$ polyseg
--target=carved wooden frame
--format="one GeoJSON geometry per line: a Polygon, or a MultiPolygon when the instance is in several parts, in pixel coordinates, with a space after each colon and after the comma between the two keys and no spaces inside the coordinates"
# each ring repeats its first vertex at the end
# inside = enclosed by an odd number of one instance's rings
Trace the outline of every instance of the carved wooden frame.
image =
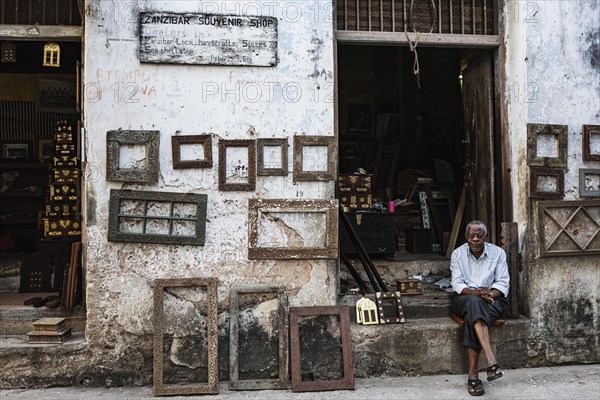
{"type": "Polygon", "coordinates": [[[564,195],[564,170],[558,168],[540,167],[530,167],[530,190],[529,197],[535,199],[561,199],[564,195]],[[540,177],[556,177],[557,190],[553,192],[537,191],[537,184],[540,177]]]}
{"type": "Polygon", "coordinates": [[[600,125],[583,125],[582,128],[583,139],[582,143],[583,147],[582,151],[583,161],[600,161],[600,153],[592,153],[591,148],[592,142],[591,140],[592,134],[596,134],[600,135],[600,125]]]}
{"type": "Polygon", "coordinates": [[[337,200],[297,200],[275,199],[249,199],[249,206],[248,227],[249,231],[248,254],[249,259],[267,260],[282,259],[337,259],[338,255],[338,210],[339,206],[337,200]],[[326,219],[325,246],[321,247],[292,248],[286,247],[259,247],[259,231],[262,212],[304,212],[325,213],[326,219]]]}
{"type": "Polygon", "coordinates": [[[580,197],[596,197],[600,196],[600,190],[586,190],[585,187],[586,175],[600,175],[600,169],[579,169],[579,193],[580,197]]]}
{"type": "Polygon", "coordinates": [[[207,194],[201,194],[121,190],[112,189],[110,193],[109,208],[108,241],[125,242],[148,243],[204,246],[205,238],[207,203],[207,194]],[[142,214],[121,214],[121,200],[145,201],[145,211],[148,201],[163,202],[171,202],[171,213],[170,217],[158,216],[147,216],[146,212],[142,214]],[[158,234],[146,234],[146,219],[170,220],[170,235],[158,234]],[[141,219],[143,223],[143,233],[128,233],[120,231],[120,218],[128,218],[141,219]],[[171,235],[174,221],[195,222],[195,236],[190,236],[171,235]],[[194,218],[173,216],[173,203],[196,204],[196,214],[194,218]]]}
{"type": "Polygon", "coordinates": [[[224,191],[254,191],[256,183],[256,140],[220,140],[218,144],[219,154],[219,165],[218,169],[219,173],[218,178],[219,190],[224,191]],[[248,148],[248,183],[226,183],[227,166],[226,151],[227,147],[248,148]]]}
{"type": "Polygon", "coordinates": [[[527,124],[527,153],[528,165],[533,166],[542,166],[560,168],[567,168],[567,162],[568,132],[568,126],[564,125],[538,124],[527,124]],[[558,157],[537,157],[537,136],[542,134],[554,135],[556,137],[558,145],[558,157]]]}
{"type": "Polygon", "coordinates": [[[401,302],[401,294],[398,290],[397,292],[376,292],[376,301],[378,309],[379,315],[379,324],[396,324],[405,323],[405,319],[401,302]],[[394,301],[396,313],[393,317],[385,317],[383,299],[390,299],[394,301]]]}
{"type": "Polygon", "coordinates": [[[212,159],[212,139],[211,135],[178,135],[171,137],[172,145],[172,151],[173,169],[209,168],[213,166],[212,159]],[[204,159],[200,160],[181,160],[181,146],[186,144],[199,144],[203,145],[204,155],[204,159]]]}
{"type": "Polygon", "coordinates": [[[288,389],[289,373],[288,367],[289,361],[288,345],[289,341],[288,333],[289,329],[288,316],[288,298],[285,286],[269,285],[235,285],[231,287],[230,296],[230,346],[229,359],[230,363],[229,376],[229,386],[230,390],[263,390],[288,389]],[[274,379],[239,380],[239,366],[238,362],[239,350],[239,293],[277,293],[278,297],[279,341],[279,379],[274,379]]]}
{"type": "Polygon", "coordinates": [[[293,181],[327,181],[337,179],[337,151],[335,137],[331,136],[294,136],[293,161],[293,181]],[[304,146],[322,146],[327,147],[327,171],[303,171],[303,150],[304,146]]]}
{"type": "Polygon", "coordinates": [[[106,180],[113,181],[143,183],[156,183],[158,180],[159,162],[159,153],[160,131],[117,130],[117,131],[107,131],[107,143],[106,180]],[[130,168],[119,168],[119,150],[122,145],[129,145],[131,144],[142,144],[146,146],[146,160],[144,169],[130,168]]]}
{"type": "Polygon", "coordinates": [[[600,221],[596,221],[594,215],[600,215],[600,200],[580,200],[578,201],[540,201],[538,204],[538,244],[540,257],[568,256],[591,255],[600,255],[600,241],[596,240],[598,248],[588,248],[600,234],[600,221]],[[570,227],[571,223],[582,213],[585,219],[595,224],[591,238],[583,246],[578,243],[575,236],[581,235],[577,226],[570,227]],[[568,238],[570,242],[575,244],[578,250],[567,250],[563,249],[553,250],[550,248],[563,233],[568,238]],[[562,222],[556,219],[552,214],[551,210],[555,208],[571,208],[573,211],[567,220],[562,222]],[[545,230],[553,225],[560,229],[553,237],[546,238],[545,230]],[[595,212],[590,211],[591,207],[595,209],[595,212]]]}
{"type": "Polygon", "coordinates": [[[153,370],[153,392],[154,396],[175,395],[208,394],[218,394],[219,390],[218,381],[218,327],[217,318],[218,314],[217,303],[217,278],[209,278],[158,279],[154,281],[153,313],[154,317],[153,330],[154,339],[153,344],[153,370]],[[182,386],[176,385],[168,386],[163,384],[163,373],[164,341],[163,337],[164,325],[164,289],[175,287],[183,287],[187,288],[206,287],[208,302],[207,329],[208,369],[208,383],[195,386],[182,386]]]}
{"type": "Polygon", "coordinates": [[[268,138],[266,139],[257,139],[257,176],[288,176],[288,138],[268,138]],[[264,146],[281,146],[281,168],[267,168],[264,164],[264,146]]]}
{"type": "Polygon", "coordinates": [[[290,307],[290,330],[291,352],[292,390],[294,392],[338,390],[353,390],[355,385],[354,380],[354,373],[352,361],[352,344],[350,335],[349,314],[349,306],[316,306],[312,307],[290,307]],[[338,380],[320,381],[311,382],[302,380],[300,345],[299,317],[306,316],[327,316],[329,315],[339,316],[340,322],[340,335],[343,363],[344,378],[338,380]]]}

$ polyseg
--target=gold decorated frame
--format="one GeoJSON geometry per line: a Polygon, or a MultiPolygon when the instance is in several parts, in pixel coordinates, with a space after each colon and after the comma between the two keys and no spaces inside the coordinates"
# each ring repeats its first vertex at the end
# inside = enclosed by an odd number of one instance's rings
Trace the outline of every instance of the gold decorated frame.
{"type": "Polygon", "coordinates": [[[249,234],[248,259],[263,259],[267,260],[280,259],[333,259],[338,257],[338,200],[297,200],[275,199],[250,199],[248,223],[249,234]],[[286,247],[262,247],[258,246],[261,216],[265,212],[294,212],[301,213],[310,212],[326,214],[325,247],[290,248],[286,247]]]}
{"type": "Polygon", "coordinates": [[[154,281],[154,304],[153,311],[154,319],[153,328],[154,340],[153,345],[154,351],[153,370],[153,392],[154,396],[205,394],[218,394],[218,344],[217,305],[217,278],[183,278],[179,279],[158,279],[154,281]],[[208,301],[207,329],[208,369],[208,382],[204,384],[182,386],[178,385],[167,385],[163,384],[164,367],[163,363],[164,351],[164,341],[163,337],[164,325],[164,289],[173,287],[186,288],[206,288],[208,301]]]}

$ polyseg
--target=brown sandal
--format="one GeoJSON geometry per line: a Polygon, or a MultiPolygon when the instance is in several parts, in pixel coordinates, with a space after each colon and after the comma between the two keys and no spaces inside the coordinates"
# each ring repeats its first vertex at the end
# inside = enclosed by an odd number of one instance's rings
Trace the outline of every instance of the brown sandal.
{"type": "Polygon", "coordinates": [[[484,394],[485,392],[482,381],[479,379],[468,379],[468,393],[473,396],[480,396],[484,394]]]}
{"type": "Polygon", "coordinates": [[[490,366],[486,369],[487,375],[487,379],[488,381],[492,381],[502,377],[504,375],[502,371],[498,371],[500,367],[497,363],[490,366]]]}

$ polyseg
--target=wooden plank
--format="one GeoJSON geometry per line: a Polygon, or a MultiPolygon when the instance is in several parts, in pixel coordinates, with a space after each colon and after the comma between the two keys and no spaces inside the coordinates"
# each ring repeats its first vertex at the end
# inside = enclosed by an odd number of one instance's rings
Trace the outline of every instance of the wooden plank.
{"type": "Polygon", "coordinates": [[[464,184],[463,186],[459,202],[454,220],[451,236],[449,241],[448,246],[446,253],[446,258],[450,259],[453,251],[455,247],[459,233],[462,221],[465,207],[465,200],[466,196],[464,184]]]}
{"type": "Polygon", "coordinates": [[[518,224],[515,222],[503,222],[499,225],[501,226],[500,239],[500,245],[504,250],[506,252],[510,278],[510,285],[509,306],[507,311],[507,315],[512,318],[517,318],[519,315],[518,305],[519,284],[519,278],[518,251],[519,247],[518,234],[518,224]]]}
{"type": "Polygon", "coordinates": [[[485,48],[498,48],[501,44],[501,38],[497,35],[470,35],[448,34],[423,33],[417,34],[409,32],[375,32],[343,31],[337,30],[335,33],[336,40],[341,43],[362,43],[367,44],[371,43],[386,44],[390,45],[395,44],[404,44],[408,45],[409,41],[413,43],[418,40],[419,46],[454,47],[485,48]]]}
{"type": "Polygon", "coordinates": [[[23,25],[5,24],[0,26],[0,39],[27,40],[36,40],[59,39],[62,41],[81,41],[83,34],[83,28],[80,26],[65,26],[43,25],[23,25]]]}

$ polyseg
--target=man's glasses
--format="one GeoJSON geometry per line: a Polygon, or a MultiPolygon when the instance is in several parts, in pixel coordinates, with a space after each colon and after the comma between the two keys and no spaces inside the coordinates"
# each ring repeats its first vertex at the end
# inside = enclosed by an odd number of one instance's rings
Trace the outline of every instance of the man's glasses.
{"type": "Polygon", "coordinates": [[[480,240],[485,238],[486,236],[486,234],[477,233],[475,234],[468,234],[467,237],[469,239],[473,239],[475,238],[480,239],[480,240]]]}

